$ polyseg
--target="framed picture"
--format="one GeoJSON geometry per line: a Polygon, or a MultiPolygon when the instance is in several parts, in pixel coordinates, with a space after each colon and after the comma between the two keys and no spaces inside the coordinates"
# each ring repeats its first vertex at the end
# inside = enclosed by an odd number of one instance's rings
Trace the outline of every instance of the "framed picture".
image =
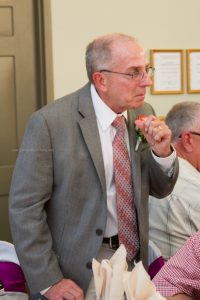
{"type": "Polygon", "coordinates": [[[150,49],[150,60],[151,66],[155,68],[155,71],[152,80],[153,83],[151,89],[151,94],[182,94],[184,91],[183,68],[183,50],[172,50],[154,49],[150,49]]]}
{"type": "Polygon", "coordinates": [[[188,49],[186,50],[187,64],[187,89],[188,93],[200,93],[200,49],[188,49]]]}

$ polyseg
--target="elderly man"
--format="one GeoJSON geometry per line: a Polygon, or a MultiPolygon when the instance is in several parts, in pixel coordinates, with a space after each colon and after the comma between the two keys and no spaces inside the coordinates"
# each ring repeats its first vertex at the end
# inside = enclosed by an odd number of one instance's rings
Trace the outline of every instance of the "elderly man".
{"type": "Polygon", "coordinates": [[[171,145],[171,131],[166,124],[155,117],[152,107],[144,102],[147,87],[152,84],[151,77],[153,70],[149,65],[143,48],[135,38],[121,34],[110,34],[96,39],[89,44],[86,50],[86,65],[89,81],[85,86],[72,94],[64,97],[34,113],[29,122],[16,164],[10,192],[10,220],[15,246],[32,295],[41,291],[48,300],[65,299],[83,300],[85,293],[87,299],[94,299],[94,286],[92,280],[92,258],[110,257],[122,242],[126,246],[129,266],[133,265],[133,261],[141,259],[147,269],[148,245],[148,196],[164,197],[172,191],[177,178],[178,168],[176,153],[171,145]],[[143,132],[148,144],[142,142],[136,152],[137,136],[135,125],[143,132]],[[140,114],[149,116],[143,120],[136,120],[140,114]]]}
{"type": "Polygon", "coordinates": [[[150,239],[156,243],[160,250],[165,260],[168,260],[184,243],[193,233],[200,229],[200,152],[200,102],[182,102],[175,105],[168,113],[165,120],[172,132],[172,141],[179,158],[179,174],[178,179],[172,193],[160,201],[156,197],[150,196],[149,207],[150,222],[149,231],[150,239]]]}

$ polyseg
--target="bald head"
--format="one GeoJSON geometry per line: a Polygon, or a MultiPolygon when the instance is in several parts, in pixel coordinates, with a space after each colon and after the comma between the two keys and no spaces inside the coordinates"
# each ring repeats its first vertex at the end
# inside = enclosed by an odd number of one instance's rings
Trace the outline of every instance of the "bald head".
{"type": "Polygon", "coordinates": [[[126,56],[126,50],[127,52],[126,44],[132,44],[139,48],[140,48],[140,52],[145,52],[143,48],[141,47],[139,43],[134,37],[119,33],[113,33],[115,34],[110,34],[98,37],[89,44],[86,49],[86,57],[85,55],[87,73],[89,81],[93,82],[92,77],[93,73],[100,70],[109,68],[114,67],[116,63],[115,58],[119,56],[118,54],[126,56]]]}

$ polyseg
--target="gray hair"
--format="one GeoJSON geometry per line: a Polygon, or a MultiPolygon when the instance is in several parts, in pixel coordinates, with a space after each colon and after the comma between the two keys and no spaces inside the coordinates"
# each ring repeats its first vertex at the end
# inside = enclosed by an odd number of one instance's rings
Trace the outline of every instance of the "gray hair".
{"type": "Polygon", "coordinates": [[[165,120],[166,123],[171,130],[172,132],[172,142],[176,142],[182,132],[187,131],[192,131],[197,130],[198,125],[200,129],[200,103],[196,102],[192,102],[186,101],[188,102],[181,102],[173,106],[171,110],[167,113],[165,120]]]}
{"type": "Polygon", "coordinates": [[[136,42],[136,39],[130,36],[124,34],[118,33],[113,33],[115,34],[110,34],[103,36],[97,38],[87,45],[85,57],[87,74],[87,75],[90,82],[93,82],[92,76],[94,72],[109,68],[113,63],[114,65],[114,59],[115,59],[112,54],[113,44],[117,41],[129,41],[136,42]]]}

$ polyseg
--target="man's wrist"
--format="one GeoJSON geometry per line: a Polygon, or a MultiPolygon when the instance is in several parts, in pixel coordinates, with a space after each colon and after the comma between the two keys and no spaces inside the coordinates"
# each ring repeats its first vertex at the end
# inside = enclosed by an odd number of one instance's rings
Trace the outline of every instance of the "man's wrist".
{"type": "Polygon", "coordinates": [[[160,158],[165,158],[170,156],[174,151],[174,148],[171,144],[169,150],[166,150],[166,153],[162,153],[162,155],[159,155],[156,153],[155,152],[152,148],[152,153],[156,156],[160,158]]]}
{"type": "Polygon", "coordinates": [[[174,148],[172,144],[171,147],[173,151],[169,156],[165,157],[159,157],[153,153],[153,152],[152,150],[152,154],[155,160],[160,166],[166,174],[170,177],[172,177],[167,174],[167,173],[172,170],[173,170],[174,163],[176,159],[177,156],[175,148],[174,148]]]}

